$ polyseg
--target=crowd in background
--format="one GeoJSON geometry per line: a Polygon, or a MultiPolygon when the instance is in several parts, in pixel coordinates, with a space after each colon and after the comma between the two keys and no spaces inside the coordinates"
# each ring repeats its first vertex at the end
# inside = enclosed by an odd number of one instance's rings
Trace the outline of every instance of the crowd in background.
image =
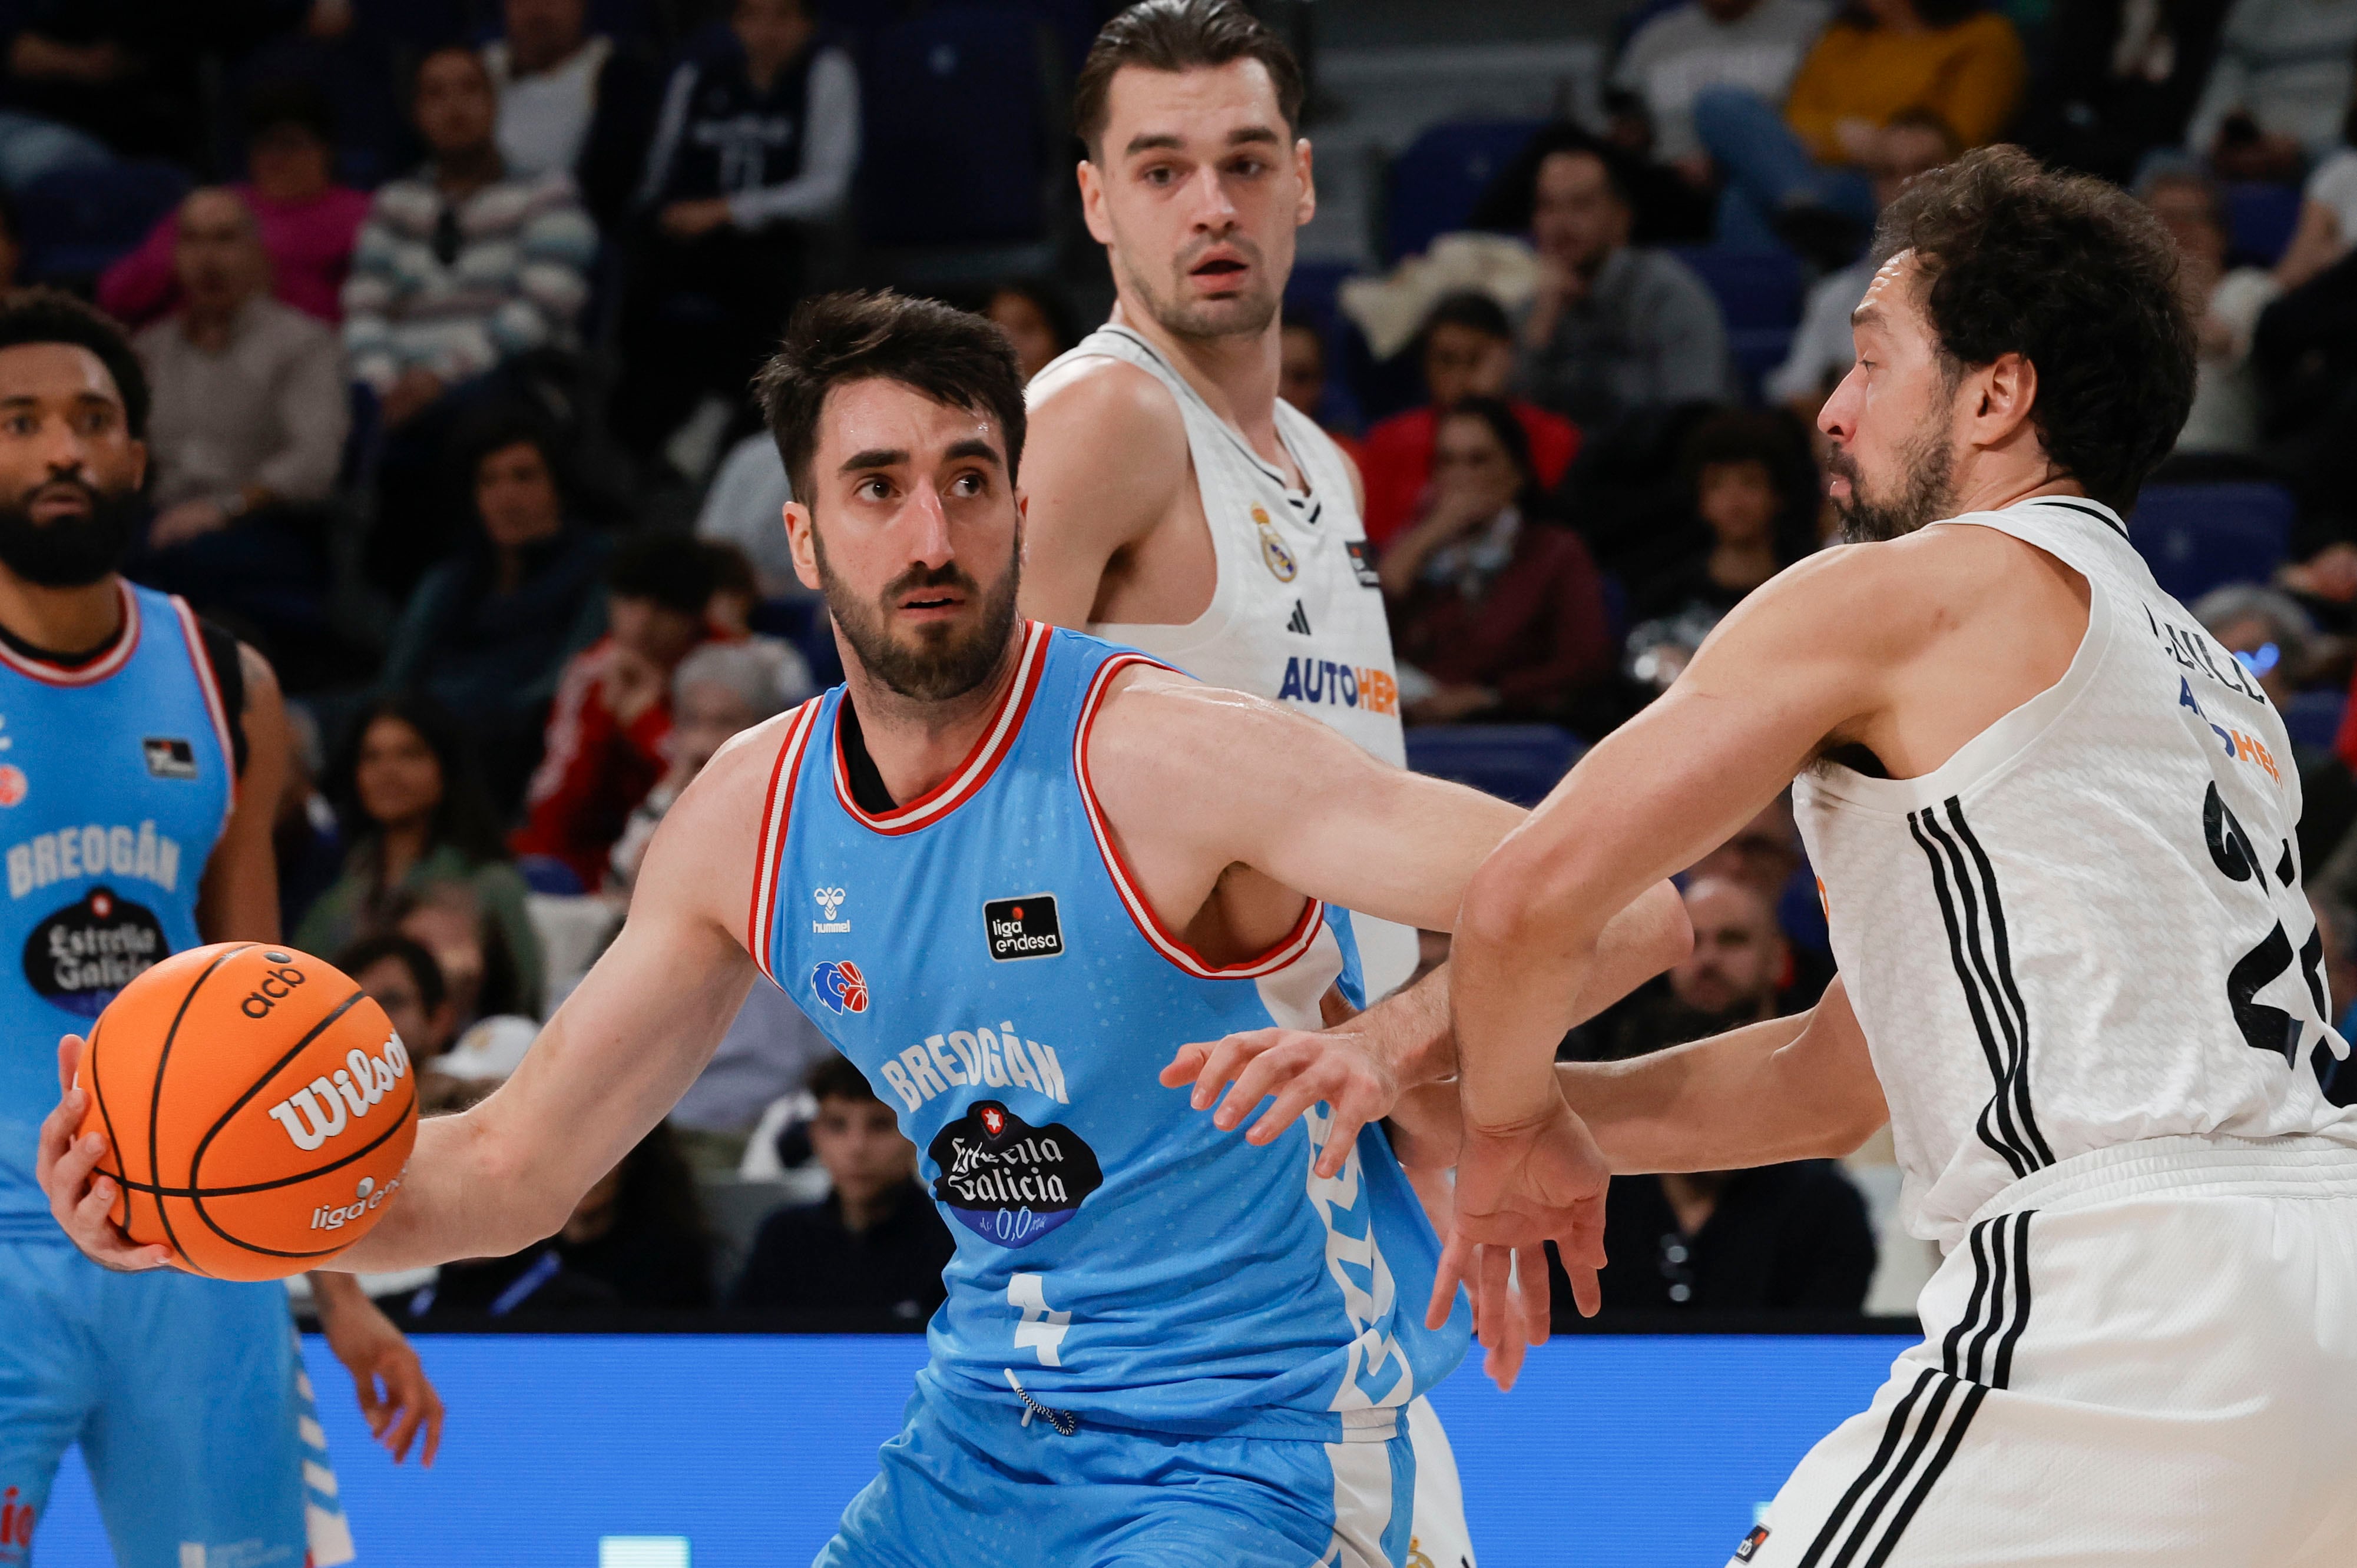
{"type": "MultiPolygon", "coordinates": [[[[1071,145],[1050,120],[1035,153],[1044,242],[993,283],[987,244],[884,245],[862,171],[894,120],[896,32],[928,6],[804,0],[253,0],[226,5],[0,4],[0,279],[83,292],[130,328],[154,389],[148,521],[132,570],[264,650],[281,672],[303,743],[275,835],[286,930],[349,968],[393,1013],[436,1106],[460,1107],[494,1086],[619,922],[648,834],[715,748],[833,680],[839,668],[823,607],[794,576],[779,519],[788,483],[746,387],[793,301],[816,288],[888,280],[943,294],[1000,325],[1029,374],[1072,343],[1108,296],[1102,257],[1069,220],[1071,145]]],[[[2275,486],[2295,520],[2281,565],[2213,591],[2193,609],[2285,706],[2349,686],[2357,607],[2357,261],[2356,0],[1641,0],[1615,27],[1598,122],[1539,127],[1422,253],[1287,295],[1281,392],[1357,459],[1411,725],[1546,725],[1591,744],[1667,685],[1719,617],[1832,535],[1814,417],[1852,361],[1847,316],[1867,288],[1874,216],[1909,177],[1996,139],[2134,188],[2178,243],[2202,354],[2197,405],[2160,483],[2275,486]],[[1806,288],[1796,319],[1770,335],[1730,323],[1729,283],[1765,268],[1806,288]]],[[[888,1111],[774,988],[759,986],[703,1081],[546,1244],[400,1287],[411,1315],[714,1306],[924,1317],[950,1246],[888,1111]],[[728,1181],[808,1199],[733,1222],[712,1208],[728,1181]]],[[[1877,1260],[1865,1203],[1832,1165],[1626,1181],[1614,1188],[1607,1301],[1617,1307],[1857,1308],[1877,1260]]],[[[1570,1055],[1630,1056],[1813,1002],[1832,960],[1789,810],[1773,808],[1686,878],[1695,956],[1566,1042],[1570,1055]]],[[[2338,978],[2357,975],[2357,722],[2295,745],[2308,804],[2303,846],[2338,978]]],[[[1028,24],[1066,76],[1108,5],[976,0],[1028,24]]]]}

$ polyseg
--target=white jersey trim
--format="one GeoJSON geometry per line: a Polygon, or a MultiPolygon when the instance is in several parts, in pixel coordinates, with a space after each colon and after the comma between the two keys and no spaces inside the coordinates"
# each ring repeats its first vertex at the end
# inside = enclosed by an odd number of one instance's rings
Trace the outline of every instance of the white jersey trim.
{"type": "Polygon", "coordinates": [[[777,985],[770,958],[782,850],[793,797],[806,749],[823,698],[811,698],[789,717],[770,780],[762,809],[747,941],[748,950],[763,975],[777,985]]]}

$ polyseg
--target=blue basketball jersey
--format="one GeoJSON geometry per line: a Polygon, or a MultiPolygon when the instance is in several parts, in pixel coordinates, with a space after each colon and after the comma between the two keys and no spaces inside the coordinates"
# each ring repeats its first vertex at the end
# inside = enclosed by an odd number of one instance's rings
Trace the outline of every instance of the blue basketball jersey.
{"type": "Polygon", "coordinates": [[[31,660],[0,645],[0,864],[5,865],[6,897],[0,908],[0,1235],[60,1236],[33,1176],[38,1126],[59,1101],[56,1054],[61,1034],[81,1033],[131,977],[168,954],[200,943],[195,911],[202,872],[225,823],[234,789],[229,723],[191,612],[178,598],[124,585],[125,631],[109,653],[74,671],[31,660]]]}
{"type": "Polygon", "coordinates": [[[1321,1108],[1265,1148],[1222,1131],[1156,1077],[1181,1044],[1275,1025],[1317,1029],[1328,987],[1357,974],[1347,919],[1312,901],[1286,939],[1254,961],[1215,968],[1162,926],[1135,887],[1088,784],[1089,724],[1114,675],[1147,656],[1030,623],[1009,693],[969,757],[927,796],[876,815],[855,802],[839,732],[841,687],[795,711],[785,727],[768,793],[748,947],[895,1110],[956,1243],[945,1304],[931,1324],[929,1378],[954,1396],[1029,1400],[1087,1422],[1159,1432],[1348,1441],[1389,1439],[1404,1405],[1454,1369],[1469,1338],[1465,1305],[1438,1334],[1422,1326],[1439,1244],[1379,1128],[1367,1128],[1336,1179],[1312,1174],[1328,1126],[1321,1108]]]}

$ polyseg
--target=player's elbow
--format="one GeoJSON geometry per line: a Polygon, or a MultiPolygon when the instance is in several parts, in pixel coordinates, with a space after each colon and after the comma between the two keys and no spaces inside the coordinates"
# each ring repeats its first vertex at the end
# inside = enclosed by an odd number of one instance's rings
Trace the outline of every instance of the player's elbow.
{"type": "Polygon", "coordinates": [[[1479,867],[1464,891],[1457,929],[1458,939],[1482,948],[1517,952],[1543,945],[1552,949],[1594,944],[1605,921],[1596,918],[1595,901],[1585,895],[1579,872],[1568,856],[1549,854],[1525,832],[1510,837],[1479,867]]]}
{"type": "Polygon", "coordinates": [[[1662,972],[1684,961],[1692,953],[1695,937],[1692,922],[1684,900],[1674,884],[1665,880],[1654,885],[1640,897],[1646,964],[1652,972],[1662,972]]]}
{"type": "Polygon", "coordinates": [[[488,1105],[465,1113],[477,1123],[469,1128],[472,1157],[467,1162],[478,1186],[471,1207],[480,1218],[481,1256],[500,1257],[521,1251],[558,1232],[569,1219],[580,1194],[567,1190],[561,1177],[567,1165],[554,1151],[534,1151],[524,1138],[506,1135],[480,1122],[488,1105]]]}

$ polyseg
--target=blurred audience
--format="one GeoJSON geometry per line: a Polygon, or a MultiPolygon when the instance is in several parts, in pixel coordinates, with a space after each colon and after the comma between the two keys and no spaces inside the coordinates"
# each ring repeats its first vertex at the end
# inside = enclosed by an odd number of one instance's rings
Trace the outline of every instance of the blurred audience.
{"type": "Polygon", "coordinates": [[[2127,184],[2148,152],[2181,144],[2197,99],[2210,73],[2227,0],[2056,0],[2046,29],[2040,85],[2024,106],[2024,141],[2044,159],[2127,184]]]}
{"type": "Polygon", "coordinates": [[[787,312],[804,286],[806,231],[835,220],[845,208],[859,155],[860,101],[857,76],[847,52],[822,39],[808,0],[734,0],[728,26],[689,52],[671,78],[636,199],[643,219],[624,346],[636,373],[619,394],[626,413],[619,424],[651,450],[660,445],[682,470],[701,473],[730,425],[744,419],[748,378],[774,346],[787,312]]]}
{"type": "Polygon", "coordinates": [[[1655,984],[1642,989],[1614,1015],[1612,1035],[1596,1054],[1607,1059],[1626,1059],[1769,1019],[1785,1012],[1781,996],[1793,968],[1790,947],[1779,925],[1774,901],[1751,884],[1722,875],[1696,875],[1689,879],[1682,894],[1695,937],[1689,956],[1655,984]]]}
{"type": "Polygon", "coordinates": [[[808,1131],[813,1153],[833,1184],[829,1196],[816,1204],[782,1209],[763,1222],[728,1304],[740,1308],[884,1313],[909,1324],[924,1320],[946,1297],[940,1275],[954,1252],[953,1241],[916,1172],[917,1149],[900,1133],[893,1109],[882,1103],[857,1068],[838,1056],[823,1060],[811,1073],[808,1089],[818,1108],[808,1131]]]}
{"type": "Polygon", "coordinates": [[[573,345],[598,239],[565,171],[526,176],[508,168],[495,139],[497,95],[490,72],[475,51],[455,47],[437,49],[419,63],[413,102],[416,128],[430,155],[424,169],[379,188],[359,238],[343,298],[345,342],[354,377],[375,392],[387,426],[402,426],[453,388],[529,349],[573,345]]]}
{"type": "MultiPolygon", "coordinates": [[[[1365,493],[1364,523],[1368,540],[1380,549],[1395,538],[1428,502],[1435,435],[1441,411],[1471,397],[1507,397],[1514,368],[1514,337],[1507,313],[1491,295],[1468,289],[1445,295],[1434,304],[1422,327],[1418,345],[1427,403],[1381,421],[1370,429],[1357,453],[1365,493]]],[[[1523,399],[1509,400],[1527,439],[1535,482],[1540,490],[1553,492],[1579,450],[1580,432],[1567,420],[1523,399]]]]}
{"type": "Polygon", "coordinates": [[[1421,519],[1395,540],[1382,556],[1379,577],[1391,611],[1405,716],[1415,725],[1485,719],[1560,719],[1611,672],[1614,651],[1602,578],[1579,536],[1543,514],[1527,438],[1511,405],[1497,398],[1459,401],[1437,421],[1430,501],[1421,519]]]}
{"type": "Polygon", "coordinates": [[[1624,154],[1577,133],[1557,128],[1534,175],[1531,224],[1542,270],[1536,296],[1522,325],[1519,381],[1525,394],[1584,427],[1604,424],[1634,412],[1695,400],[1731,401],[1736,391],[1724,324],[1715,296],[1685,264],[1663,252],[1629,244],[1631,213],[1624,154]]]}
{"type": "MultiPolygon", "coordinates": [[[[404,896],[414,898],[442,883],[462,884],[498,928],[516,967],[527,1007],[534,1006],[540,987],[539,945],[524,908],[525,884],[506,860],[492,811],[478,779],[463,733],[448,712],[425,697],[399,696],[378,699],[359,714],[328,781],[349,847],[343,875],[317,899],[291,938],[297,947],[317,953],[336,952],[361,936],[400,921],[404,896]]],[[[460,978],[445,960],[445,977],[457,993],[460,978]]]]}
{"type": "Polygon", "coordinates": [[[1280,326],[1278,397],[1316,424],[1357,463],[1362,456],[1356,439],[1335,416],[1331,386],[1329,381],[1325,335],[1318,326],[1305,317],[1288,317],[1280,326]]]}
{"type": "Polygon", "coordinates": [[[606,604],[599,588],[612,545],[604,534],[570,520],[557,450],[544,423],[519,413],[493,417],[473,431],[466,447],[477,524],[457,553],[424,576],[393,631],[381,680],[386,689],[426,692],[460,717],[490,753],[495,795],[511,800],[537,759],[542,724],[567,660],[604,634],[606,604]]]}
{"type": "Polygon", "coordinates": [[[619,227],[635,189],[662,91],[659,70],[640,50],[588,27],[588,0],[502,0],[502,33],[481,51],[499,103],[495,136],[501,157],[512,175],[529,179],[559,171],[570,175],[591,217],[608,231],[619,227]]]}
{"type": "Polygon", "coordinates": [[[530,950],[521,957],[499,912],[479,897],[471,883],[444,878],[402,894],[393,903],[391,929],[419,943],[433,955],[445,978],[457,1036],[438,1064],[442,1070],[470,1077],[505,1077],[534,1036],[541,1008],[542,957],[534,927],[530,950]]]}
{"type": "Polygon", "coordinates": [[[2211,71],[2187,127],[2185,147],[2206,159],[2221,178],[2295,181],[2309,164],[2326,158],[2339,143],[2352,84],[2352,54],[2357,48],[2357,0],[2236,0],[2226,15],[2211,71]]]}
{"type": "Polygon", "coordinates": [[[2343,259],[2357,238],[2357,97],[2352,97],[2341,128],[2341,144],[2318,162],[2303,186],[2300,213],[2293,236],[2275,268],[2276,281],[2286,289],[2299,287],[2343,259]]]}
{"type": "Polygon", "coordinates": [[[163,158],[184,153],[189,126],[201,121],[199,59],[210,32],[221,23],[212,7],[170,0],[15,0],[0,14],[0,177],[13,186],[55,169],[110,160],[112,155],[163,158]],[[10,121],[47,122],[33,135],[10,121]],[[46,166],[29,170],[19,166],[28,159],[46,166]],[[59,135],[69,127],[75,139],[70,144],[59,135]]]}
{"type": "Polygon", "coordinates": [[[332,961],[382,1008],[418,1071],[427,1071],[454,1041],[457,1033],[457,1012],[434,954],[419,941],[392,929],[363,937],[337,954],[332,961]]]}
{"type": "Polygon", "coordinates": [[[1738,89],[1770,103],[1781,103],[1803,59],[1834,12],[1828,0],[1683,0],[1642,21],[1630,37],[1611,72],[1611,84],[1639,98],[1650,122],[1654,159],[1676,166],[1695,186],[1709,185],[1713,172],[1693,121],[1695,96],[1712,88],[1738,89]]]}
{"type": "Polygon", "coordinates": [[[1630,581],[1630,612],[1640,618],[1673,617],[1697,607],[1714,621],[1761,584],[1814,547],[1815,473],[1800,433],[1780,413],[1727,410],[1699,424],[1685,444],[1680,467],[1692,489],[1694,521],[1690,532],[1660,558],[1651,573],[1630,581]]]}
{"type": "Polygon", "coordinates": [[[714,1305],[714,1251],[699,1204],[694,1177],[667,1125],[659,1122],[616,1166],[590,1187],[554,1239],[554,1251],[567,1271],[605,1283],[621,1306],[641,1309],[696,1309],[714,1305]]]}
{"type": "Polygon", "coordinates": [[[817,592],[804,586],[795,575],[790,544],[783,522],[783,508],[791,499],[791,486],[773,435],[765,430],[743,437],[731,447],[716,472],[696,519],[694,530],[700,540],[734,546],[751,563],[759,590],[764,598],[815,602],[817,592]]]}
{"type": "MultiPolygon", "coordinates": [[[[280,302],[332,325],[341,321],[340,297],[371,198],[334,182],[335,118],[326,96],[308,82],[264,84],[248,96],[243,113],[247,179],[231,186],[251,214],[268,263],[266,285],[280,302]]],[[[179,226],[177,216],[159,220],[140,246],[103,271],[96,286],[96,302],[128,326],[140,326],[178,306],[181,296],[178,260],[179,226]]]]}
{"type": "Polygon", "coordinates": [[[1048,279],[1017,278],[1001,282],[992,292],[982,313],[1001,328],[1015,348],[1021,374],[1027,382],[1049,362],[1071,347],[1079,336],[1073,315],[1060,288],[1048,279]]]}
{"type": "Polygon", "coordinates": [[[1694,111],[1698,134],[1727,182],[1721,209],[1720,241],[1759,247],[1774,236],[1822,267],[1846,264],[1862,247],[1876,213],[1870,174],[1881,128],[1904,111],[1920,109],[1936,116],[1965,148],[1996,141],[2015,115],[2028,74],[2024,50],[2010,20],[1972,0],[1864,0],[1831,23],[1812,48],[1781,107],[1742,89],[1713,88],[1697,96],[1694,111]]]}
{"type": "Polygon", "coordinates": [[[572,871],[583,890],[597,888],[630,814],[664,772],[663,744],[672,725],[670,682],[682,660],[710,634],[705,612],[716,585],[712,557],[683,534],[641,534],[619,548],[606,571],[607,633],[566,662],[549,714],[541,760],[526,792],[526,820],[509,840],[515,854],[555,860],[572,871]]]}
{"type": "Polygon", "coordinates": [[[2198,328],[2198,372],[2194,401],[2175,448],[2179,456],[2255,457],[2259,441],[2257,391],[2248,362],[2259,317],[2281,292],[2276,278],[2261,268],[2226,266],[2230,239],[2222,194],[2209,176],[2191,166],[2157,169],[2138,183],[2137,193],[2169,233],[2179,256],[2179,284],[2188,310],[2198,328]]]}

